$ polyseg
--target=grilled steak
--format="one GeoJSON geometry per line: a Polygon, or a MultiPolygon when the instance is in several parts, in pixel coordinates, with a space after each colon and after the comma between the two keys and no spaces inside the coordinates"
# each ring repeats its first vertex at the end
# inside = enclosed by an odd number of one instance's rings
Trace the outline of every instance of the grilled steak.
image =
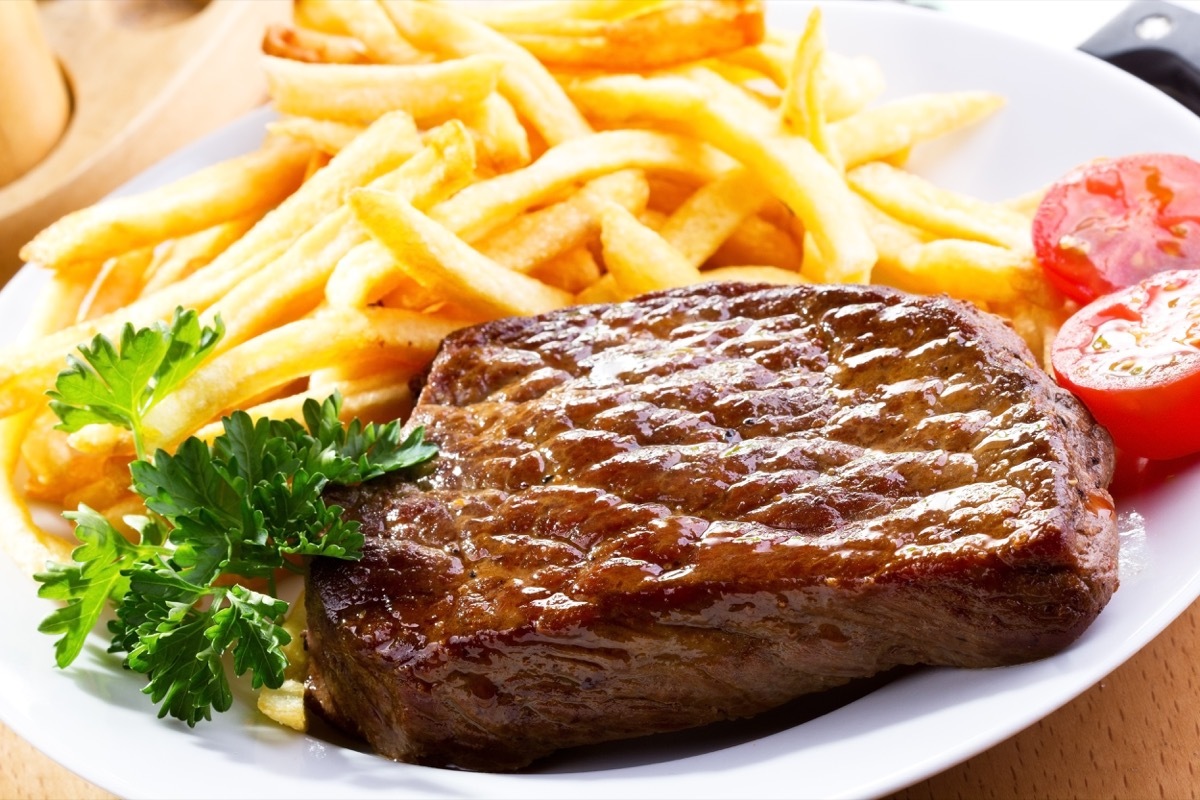
{"type": "Polygon", "coordinates": [[[617,305],[584,307],[479,325],[448,337],[432,367],[409,424],[423,425],[441,453],[415,482],[384,478],[332,495],[364,527],[366,555],[360,563],[319,560],[312,565],[307,602],[313,699],[323,713],[396,760],[488,770],[516,769],[558,748],[681,728],[755,714],[801,695],[907,663],[983,667],[1037,659],[1064,648],[1088,626],[1115,590],[1117,537],[1107,484],[1112,470],[1111,442],[1078,402],[1037,367],[1026,346],[1001,321],[961,303],[864,286],[772,287],[721,284],[662,292],[617,305]]]}

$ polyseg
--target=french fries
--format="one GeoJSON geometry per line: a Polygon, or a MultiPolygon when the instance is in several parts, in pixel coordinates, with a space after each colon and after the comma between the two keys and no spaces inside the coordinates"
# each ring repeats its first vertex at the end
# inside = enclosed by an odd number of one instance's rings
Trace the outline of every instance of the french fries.
{"type": "Polygon", "coordinates": [[[698,60],[727,53],[758,42],[763,37],[763,18],[761,0],[667,0],[659,3],[626,4],[621,9],[606,9],[603,16],[582,16],[572,13],[534,18],[483,11],[483,19],[550,67],[644,71],[698,60]]]}
{"type": "Polygon", "coordinates": [[[874,249],[854,210],[848,187],[833,167],[825,161],[809,141],[783,132],[771,115],[714,74],[707,73],[717,80],[693,82],[681,77],[646,78],[630,75],[587,79],[571,84],[571,95],[592,113],[609,121],[648,121],[684,128],[686,132],[721,149],[744,164],[803,221],[821,255],[820,269],[809,276],[815,280],[866,282],[875,259],[874,249]]]}
{"type": "Polygon", "coordinates": [[[502,61],[489,56],[474,55],[435,64],[399,65],[316,64],[271,56],[263,57],[269,87],[277,108],[284,113],[354,124],[368,124],[389,111],[404,111],[419,121],[446,119],[463,107],[479,103],[495,90],[502,61]]]}
{"type": "Polygon", "coordinates": [[[260,216],[276,206],[299,186],[311,150],[296,143],[279,142],[253,153],[213,165],[175,183],[138,196],[113,199],[65,216],[40,233],[19,251],[22,259],[56,270],[70,270],[94,276],[104,261],[138,249],[213,227],[226,221],[253,214],[260,216]]]}
{"type": "MultiPolygon", "coordinates": [[[[97,423],[69,435],[55,429],[44,398],[72,349],[98,333],[115,338],[126,321],[140,327],[168,318],[179,305],[224,322],[227,334],[205,364],[148,414],[151,447],[173,448],[189,436],[216,437],[221,414],[243,407],[254,417],[297,418],[305,401],[341,392],[344,416],[383,421],[406,416],[414,401],[409,385],[447,334],[465,325],[714,280],[778,283],[877,281],[915,292],[951,294],[1005,315],[1040,356],[1065,314],[1065,302],[1045,282],[1031,255],[1029,222],[1042,190],[998,204],[950,191],[901,168],[910,152],[941,136],[980,123],[1003,106],[1003,99],[985,91],[921,95],[878,102],[887,77],[872,59],[840,55],[826,38],[819,11],[796,33],[766,29],[761,0],[587,0],[468,6],[417,0],[295,0],[293,24],[266,32],[263,62],[279,117],[260,150],[208,167],[166,186],[71,213],[29,241],[21,255],[52,271],[29,338],[0,349],[0,511],[2,548],[31,571],[68,554],[69,543],[40,529],[29,513],[30,498],[65,505],[87,502],[114,519],[132,510],[127,467],[134,448],[128,431],[97,423]]],[[[264,696],[264,711],[291,726],[303,728],[302,688],[293,683],[264,696]]]]}

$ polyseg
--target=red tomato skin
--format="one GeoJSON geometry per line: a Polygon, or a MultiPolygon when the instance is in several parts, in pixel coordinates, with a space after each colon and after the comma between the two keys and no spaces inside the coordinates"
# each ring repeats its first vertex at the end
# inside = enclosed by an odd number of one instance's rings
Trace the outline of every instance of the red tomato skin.
{"type": "MultiPolygon", "coordinates": [[[[1182,357],[1173,366],[1154,369],[1140,376],[1104,375],[1083,366],[1098,324],[1109,319],[1130,319],[1131,313],[1127,301],[1132,288],[1099,299],[1080,310],[1063,325],[1052,346],[1052,365],[1058,382],[1078,397],[1101,425],[1109,431],[1117,447],[1130,454],[1156,460],[1176,458],[1200,451],[1200,350],[1195,357],[1182,357]]],[[[1200,297],[1200,270],[1179,270],[1160,274],[1142,282],[1142,286],[1182,278],[1192,296],[1200,297]]]]}
{"type": "Polygon", "coordinates": [[[1134,284],[1151,274],[1171,269],[1200,267],[1200,163],[1184,156],[1168,154],[1142,154],[1113,159],[1102,159],[1078,167],[1050,187],[1035,216],[1032,231],[1035,250],[1051,284],[1072,299],[1084,304],[1112,291],[1134,284]]]}

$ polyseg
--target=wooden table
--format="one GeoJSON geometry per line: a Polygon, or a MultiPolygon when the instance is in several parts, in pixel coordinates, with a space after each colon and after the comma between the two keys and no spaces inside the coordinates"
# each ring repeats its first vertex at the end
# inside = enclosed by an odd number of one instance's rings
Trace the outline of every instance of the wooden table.
{"type": "MultiPolygon", "coordinates": [[[[967,762],[895,795],[896,800],[1023,798],[1190,798],[1200,794],[1200,601],[1132,659],[1079,698],[1037,724],[967,762]]],[[[0,724],[0,797],[9,800],[43,800],[47,798],[99,799],[113,796],[62,768],[27,744],[8,728],[0,724]]]]}

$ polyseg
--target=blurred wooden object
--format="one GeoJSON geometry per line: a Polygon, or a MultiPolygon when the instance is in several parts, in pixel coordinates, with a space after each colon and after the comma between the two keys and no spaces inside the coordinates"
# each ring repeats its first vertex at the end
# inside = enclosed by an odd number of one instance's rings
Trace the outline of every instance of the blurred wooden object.
{"type": "Polygon", "coordinates": [[[70,111],[70,102],[64,76],[55,57],[42,33],[35,0],[11,0],[0,5],[0,186],[6,185],[40,162],[57,142],[66,127],[70,111]]]}
{"type": "MultiPolygon", "coordinates": [[[[36,6],[45,39],[65,74],[72,102],[67,127],[49,152],[19,177],[6,184],[0,175],[0,285],[20,267],[16,250],[44,226],[65,213],[91,203],[174,150],[233,119],[268,99],[259,63],[259,42],[267,23],[290,19],[290,0],[41,0],[36,6]]],[[[8,105],[7,87],[0,89],[0,115],[19,127],[40,112],[44,97],[33,92],[14,109],[8,105]]],[[[0,75],[9,75],[7,58],[8,18],[0,18],[0,75]]],[[[0,2],[0,15],[35,4],[0,2]]]]}

